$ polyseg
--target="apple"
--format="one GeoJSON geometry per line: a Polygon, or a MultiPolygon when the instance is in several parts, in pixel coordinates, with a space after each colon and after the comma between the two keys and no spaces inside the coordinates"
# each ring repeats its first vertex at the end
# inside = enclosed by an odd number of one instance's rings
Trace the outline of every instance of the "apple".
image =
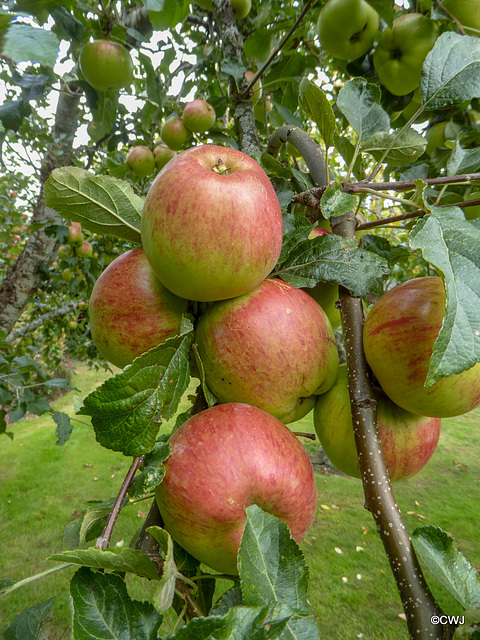
{"type": "Polygon", "coordinates": [[[85,240],[82,244],[75,247],[75,253],[77,257],[84,258],[88,258],[92,257],[93,253],[93,248],[90,242],[86,241],[85,240]]]}
{"type": "MultiPolygon", "coordinates": [[[[341,320],[340,309],[335,306],[339,298],[338,286],[330,283],[319,282],[314,287],[308,288],[306,287],[302,289],[316,301],[322,308],[326,314],[334,330],[341,325],[341,320]]],[[[308,237],[311,239],[324,235],[332,235],[330,230],[318,226],[313,228],[308,237]]]]}
{"type": "Polygon", "coordinates": [[[74,320],[70,320],[67,324],[68,329],[72,331],[77,329],[78,325],[76,321],[74,320]]]}
{"type": "Polygon", "coordinates": [[[479,34],[474,32],[480,30],[480,0],[442,0],[442,3],[445,9],[457,19],[462,25],[467,33],[471,30],[474,36],[479,34]]]}
{"type": "MultiPolygon", "coordinates": [[[[476,219],[480,217],[480,205],[476,205],[469,207],[465,207],[462,209],[467,220],[472,220],[476,219]]],[[[476,191],[471,193],[464,198],[466,202],[467,201],[475,200],[480,199],[480,192],[476,191]]]]}
{"type": "Polygon", "coordinates": [[[155,160],[155,165],[157,170],[161,170],[176,154],[176,152],[167,146],[162,144],[158,144],[153,148],[153,153],[155,160]]]}
{"type": "Polygon", "coordinates": [[[74,247],[78,246],[82,244],[84,240],[84,236],[82,230],[81,223],[73,221],[69,227],[68,244],[74,247]]]}
{"type": "Polygon", "coordinates": [[[89,304],[90,327],[93,340],[99,352],[111,363],[121,368],[129,364],[138,356],[161,343],[178,332],[183,314],[187,309],[187,302],[169,292],[158,280],[152,270],[143,250],[138,248],[126,252],[115,259],[100,275],[93,288],[89,304]]]}
{"type": "Polygon", "coordinates": [[[125,87],[131,83],[133,79],[133,62],[129,52],[120,44],[107,40],[97,40],[87,44],[82,48],[79,59],[80,68],[83,74],[90,85],[99,91],[118,90],[125,87]]]}
{"type": "Polygon", "coordinates": [[[164,143],[171,149],[176,151],[180,150],[191,136],[191,132],[187,128],[184,123],[182,118],[178,116],[172,116],[165,121],[161,130],[161,137],[164,143]]]}
{"type": "Polygon", "coordinates": [[[425,150],[427,155],[431,156],[435,150],[439,147],[443,146],[445,139],[445,129],[447,122],[445,121],[435,123],[426,130],[425,137],[427,141],[427,145],[425,150]]]}
{"type": "Polygon", "coordinates": [[[431,386],[424,388],[434,344],[442,325],[445,313],[446,297],[443,281],[440,277],[421,277],[402,283],[384,294],[373,306],[365,322],[363,340],[366,359],[381,387],[391,400],[407,411],[425,416],[446,417],[464,414],[480,404],[480,363],[461,373],[440,380],[431,386]]]}
{"type": "Polygon", "coordinates": [[[63,270],[62,274],[62,278],[65,282],[69,284],[75,276],[75,272],[70,268],[67,268],[63,270]]]}
{"type": "Polygon", "coordinates": [[[136,175],[140,177],[146,177],[152,174],[155,169],[156,163],[155,157],[152,151],[147,147],[143,145],[136,145],[129,150],[126,157],[126,163],[129,169],[136,175]]]}
{"type": "Polygon", "coordinates": [[[428,53],[433,47],[438,36],[439,32],[437,23],[420,13],[408,13],[394,20],[392,27],[387,27],[380,36],[377,47],[373,55],[374,66],[380,80],[389,92],[398,96],[403,96],[415,90],[419,85],[423,64],[428,53]]]}
{"type": "MultiPolygon", "coordinates": [[[[423,468],[435,451],[440,436],[441,418],[420,416],[403,410],[390,400],[384,393],[376,389],[378,429],[387,468],[392,481],[402,480],[413,476],[423,468]]],[[[337,469],[352,477],[361,478],[354,435],[348,387],[347,367],[343,364],[339,366],[336,382],[326,393],[319,396],[314,409],[314,425],[321,445],[328,458],[337,469]]]]}
{"type": "Polygon", "coordinates": [[[166,528],[175,540],[193,556],[220,573],[237,574],[237,555],[246,519],[245,508],[253,504],[278,517],[288,525],[293,538],[300,544],[313,521],[316,512],[317,490],[312,465],[303,445],[281,421],[256,407],[240,403],[228,403],[205,410],[188,419],[169,439],[172,452],[165,464],[166,475],[156,490],[156,500],[166,528]]]}
{"type": "Polygon", "coordinates": [[[213,145],[201,145],[184,151],[171,160],[156,177],[146,197],[141,224],[142,245],[158,277],[167,288],[177,295],[194,301],[212,301],[235,297],[253,289],[271,272],[279,257],[282,245],[283,221],[279,202],[271,183],[261,166],[249,156],[237,150],[213,145]]]}
{"type": "MultiPolygon", "coordinates": [[[[242,19],[246,17],[250,11],[251,7],[251,0],[230,0],[230,1],[235,19],[242,19]]],[[[212,0],[195,0],[195,3],[199,6],[209,11],[213,11],[213,5],[212,0]]]]}
{"type": "Polygon", "coordinates": [[[61,245],[58,250],[58,256],[61,260],[65,260],[67,258],[72,256],[73,254],[73,250],[72,246],[67,244],[68,245],[61,245]]]}
{"type": "Polygon", "coordinates": [[[334,382],[338,366],[338,354],[333,330],[322,308],[306,293],[279,279],[266,279],[255,289],[241,296],[212,304],[199,319],[196,332],[197,347],[204,367],[207,385],[221,402],[245,402],[265,410],[286,423],[300,419],[314,407],[315,395],[326,392],[334,382]]]}
{"type": "Polygon", "coordinates": [[[203,133],[210,129],[214,125],[216,118],[215,110],[209,103],[202,99],[197,99],[188,103],[185,107],[182,116],[185,126],[191,131],[195,133],[203,133]]]}
{"type": "MultiPolygon", "coordinates": [[[[262,84],[259,78],[254,84],[251,90],[250,95],[245,100],[250,100],[255,103],[259,101],[262,95],[262,84]]],[[[254,70],[246,70],[244,74],[245,78],[249,84],[253,78],[254,78],[255,74],[254,70]]]]}
{"type": "Polygon", "coordinates": [[[317,31],[321,46],[331,56],[344,60],[353,60],[359,58],[369,51],[372,47],[379,29],[379,15],[366,0],[329,0],[322,6],[317,24],[317,31]]]}

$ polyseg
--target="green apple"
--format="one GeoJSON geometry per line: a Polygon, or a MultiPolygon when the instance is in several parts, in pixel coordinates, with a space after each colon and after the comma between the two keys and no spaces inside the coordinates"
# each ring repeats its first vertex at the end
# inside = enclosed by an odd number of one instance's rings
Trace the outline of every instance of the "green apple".
{"type": "Polygon", "coordinates": [[[130,84],[133,79],[133,62],[129,52],[120,44],[107,40],[97,40],[87,44],[82,48],[79,59],[80,68],[82,72],[89,84],[99,91],[118,90],[125,87],[130,84]]]}
{"type": "Polygon", "coordinates": [[[419,85],[423,64],[428,53],[433,47],[438,36],[438,27],[436,23],[424,15],[417,13],[408,13],[393,21],[393,27],[387,27],[380,36],[378,44],[373,56],[374,67],[382,84],[394,95],[402,96],[414,91],[419,85]]]}
{"type": "Polygon", "coordinates": [[[72,256],[73,254],[73,250],[72,246],[67,244],[68,245],[61,245],[58,250],[58,256],[61,260],[65,260],[67,258],[72,256]]]}
{"type": "MultiPolygon", "coordinates": [[[[378,429],[387,468],[392,481],[402,480],[413,476],[422,469],[434,453],[439,439],[441,424],[441,418],[420,416],[406,411],[397,406],[381,390],[376,390],[378,429]]],[[[314,425],[321,445],[328,458],[337,469],[352,477],[361,478],[355,442],[348,386],[347,366],[343,363],[339,367],[336,381],[330,390],[318,397],[314,410],[314,425]]]]}
{"type": "Polygon", "coordinates": [[[171,455],[165,463],[165,477],[155,491],[158,507],[166,528],[175,541],[201,562],[222,573],[238,574],[237,555],[246,520],[245,507],[255,504],[279,518],[289,526],[292,537],[299,543],[303,540],[315,517],[317,501],[317,489],[312,465],[305,449],[295,435],[279,420],[256,407],[239,403],[229,403],[208,408],[188,419],[170,438],[171,455]]]}
{"type": "Polygon", "coordinates": [[[82,244],[75,247],[75,253],[77,257],[84,258],[91,258],[93,254],[93,248],[91,243],[85,240],[82,244]]]}
{"type": "Polygon", "coordinates": [[[329,0],[321,9],[317,25],[317,31],[322,48],[333,57],[346,60],[353,60],[359,58],[369,51],[372,47],[379,29],[379,15],[366,0],[329,0]]]}
{"type": "Polygon", "coordinates": [[[67,268],[63,270],[62,275],[63,280],[69,284],[73,279],[75,275],[75,273],[71,268],[67,268]]]}
{"type": "Polygon", "coordinates": [[[185,125],[182,118],[178,116],[172,116],[166,120],[161,130],[161,137],[164,143],[171,149],[177,151],[181,149],[191,136],[191,132],[185,125]]]}
{"type": "MultiPolygon", "coordinates": [[[[466,220],[472,220],[476,219],[480,217],[480,204],[469,207],[464,207],[463,210],[466,220]]],[[[464,197],[465,201],[468,201],[480,199],[480,191],[475,191],[464,197]]]]}
{"type": "Polygon", "coordinates": [[[450,13],[460,22],[468,33],[471,29],[475,36],[476,35],[475,31],[480,31],[480,0],[442,0],[442,3],[446,10],[450,13]]]}
{"type": "Polygon", "coordinates": [[[422,277],[405,282],[388,291],[374,304],[366,319],[363,337],[365,356],[379,384],[392,401],[407,411],[425,416],[446,417],[464,414],[480,404],[480,362],[462,373],[443,378],[431,386],[424,388],[434,344],[444,321],[446,297],[443,281],[440,277],[422,277]]]}
{"type": "Polygon", "coordinates": [[[185,126],[191,131],[195,133],[203,133],[209,130],[214,125],[216,118],[215,110],[209,103],[202,99],[197,99],[188,103],[185,107],[182,116],[185,126]]]}
{"type": "MultiPolygon", "coordinates": [[[[251,0],[230,0],[230,1],[235,19],[242,19],[246,17],[250,11],[251,7],[251,0]]],[[[195,3],[199,6],[209,11],[213,11],[213,7],[212,0],[195,0],[195,3]]]]}
{"type": "Polygon", "coordinates": [[[208,386],[221,402],[246,402],[267,411],[286,423],[298,420],[311,410],[315,402],[314,396],[327,390],[335,380],[338,364],[338,354],[333,330],[322,308],[306,293],[281,280],[267,278],[256,288],[242,296],[212,304],[201,317],[197,326],[196,339],[208,386]]]}
{"type": "Polygon", "coordinates": [[[126,163],[129,169],[136,175],[140,177],[146,177],[152,174],[156,166],[154,154],[149,148],[143,145],[136,145],[129,150],[126,157],[126,163]]]}
{"type": "Polygon", "coordinates": [[[157,170],[161,170],[176,154],[176,152],[167,146],[162,144],[158,144],[153,148],[153,153],[155,160],[155,165],[157,170]]]}

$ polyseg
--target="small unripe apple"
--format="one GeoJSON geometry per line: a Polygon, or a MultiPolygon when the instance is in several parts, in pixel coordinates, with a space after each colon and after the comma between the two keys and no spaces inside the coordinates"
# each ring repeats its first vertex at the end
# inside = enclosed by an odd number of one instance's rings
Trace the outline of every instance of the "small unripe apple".
{"type": "Polygon", "coordinates": [[[76,321],[74,320],[70,320],[67,324],[68,329],[73,331],[73,330],[77,329],[78,325],[76,321]]]}
{"type": "Polygon", "coordinates": [[[153,152],[147,147],[143,145],[137,145],[129,150],[126,157],[126,163],[129,169],[136,175],[140,177],[146,177],[152,174],[155,168],[155,158],[153,152]]]}
{"type": "Polygon", "coordinates": [[[82,244],[75,247],[75,252],[77,256],[77,257],[84,258],[88,258],[92,257],[93,252],[93,248],[90,242],[86,241],[85,240],[82,244]]]}
{"type": "Polygon", "coordinates": [[[82,244],[84,240],[84,236],[82,230],[81,223],[75,221],[70,224],[69,229],[68,244],[74,247],[82,244]]]}
{"type": "Polygon", "coordinates": [[[171,149],[176,151],[180,150],[191,136],[191,132],[187,128],[184,123],[182,118],[178,116],[172,116],[165,122],[161,130],[161,137],[164,143],[171,149]]]}
{"type": "Polygon", "coordinates": [[[197,99],[188,103],[185,107],[182,116],[184,124],[189,130],[195,133],[202,133],[207,131],[214,125],[216,118],[215,110],[209,103],[202,99],[197,99]]]}
{"type": "Polygon", "coordinates": [[[81,51],[79,60],[80,68],[82,72],[89,84],[99,91],[118,90],[130,84],[133,78],[133,62],[129,52],[120,44],[107,40],[96,40],[85,45],[81,51]]]}
{"type": "Polygon", "coordinates": [[[153,150],[153,154],[155,159],[155,165],[157,170],[161,170],[177,153],[166,145],[160,144],[155,146],[153,150]]]}
{"type": "Polygon", "coordinates": [[[74,277],[75,276],[75,272],[70,268],[66,268],[62,273],[62,277],[65,282],[70,283],[74,277]]]}
{"type": "Polygon", "coordinates": [[[58,250],[58,256],[61,260],[65,260],[67,258],[72,256],[73,255],[73,251],[72,246],[67,244],[68,245],[61,245],[58,250]]]}
{"type": "MultiPolygon", "coordinates": [[[[251,7],[251,0],[230,0],[234,16],[237,19],[242,19],[246,17],[250,11],[251,7]]],[[[213,11],[213,7],[212,0],[195,0],[196,4],[201,7],[209,11],[213,11]]]]}

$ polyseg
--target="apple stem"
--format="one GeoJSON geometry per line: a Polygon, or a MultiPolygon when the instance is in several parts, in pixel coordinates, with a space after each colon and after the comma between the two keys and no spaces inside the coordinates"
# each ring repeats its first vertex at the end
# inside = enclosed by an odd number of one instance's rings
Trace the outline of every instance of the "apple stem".
{"type": "Polygon", "coordinates": [[[316,438],[315,434],[304,432],[300,432],[294,431],[293,434],[298,437],[302,437],[307,438],[314,441],[316,438]]]}

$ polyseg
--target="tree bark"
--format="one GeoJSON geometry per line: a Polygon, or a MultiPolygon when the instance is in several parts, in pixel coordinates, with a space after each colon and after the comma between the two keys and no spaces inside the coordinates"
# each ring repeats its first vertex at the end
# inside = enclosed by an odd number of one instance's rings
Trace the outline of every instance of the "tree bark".
{"type": "Polygon", "coordinates": [[[41,271],[43,266],[49,266],[55,258],[58,245],[57,238],[45,235],[44,227],[50,224],[63,224],[63,219],[52,209],[45,206],[43,191],[44,185],[53,169],[67,165],[71,163],[74,136],[78,126],[78,111],[81,93],[75,85],[69,85],[60,93],[55,116],[55,121],[52,131],[52,141],[42,161],[39,173],[40,191],[31,220],[32,224],[43,223],[42,227],[29,235],[22,252],[15,263],[9,268],[0,287],[0,329],[9,335],[28,302],[32,300],[42,280],[41,271]]]}

